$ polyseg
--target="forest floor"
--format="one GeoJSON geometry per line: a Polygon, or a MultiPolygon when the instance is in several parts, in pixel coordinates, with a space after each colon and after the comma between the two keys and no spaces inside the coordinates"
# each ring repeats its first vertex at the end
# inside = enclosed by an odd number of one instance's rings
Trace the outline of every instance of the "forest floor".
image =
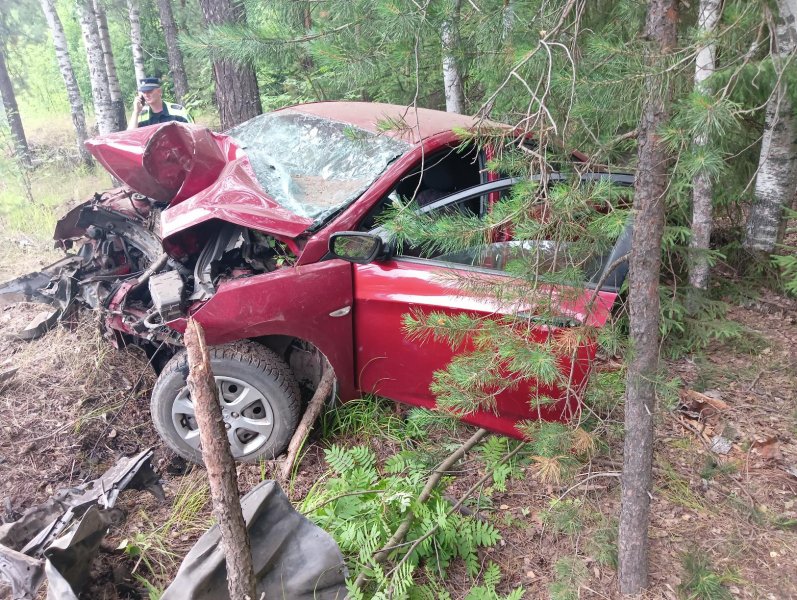
{"type": "MultiPolygon", "coordinates": [[[[670,377],[678,379],[677,396],[658,412],[651,528],[651,598],[797,598],[797,302],[764,290],[759,296],[734,303],[728,317],[743,327],[743,336],[667,362],[670,377]]],[[[209,495],[203,470],[189,468],[159,441],[149,418],[149,395],[156,377],[137,348],[117,350],[102,336],[96,316],[88,313],[30,343],[14,336],[41,308],[25,303],[0,309],[0,372],[17,367],[17,372],[0,386],[0,517],[6,523],[59,490],[97,477],[120,457],[153,447],[155,467],[162,476],[168,500],[162,504],[145,492],[127,491],[119,499],[127,519],[111,531],[93,568],[94,580],[88,597],[100,599],[148,598],[148,584],[161,590],[170,580],[188,549],[210,524],[209,495]]],[[[504,489],[492,484],[481,488],[467,507],[473,514],[494,524],[503,537],[494,547],[481,551],[482,565],[492,560],[502,568],[502,593],[522,584],[526,598],[617,598],[616,525],[619,508],[619,472],[622,461],[621,400],[618,394],[614,415],[603,424],[597,452],[574,476],[557,484],[541,482],[531,465],[531,455],[519,461],[504,489]]],[[[414,440],[390,430],[404,427],[406,410],[389,402],[369,399],[337,410],[308,447],[286,493],[297,504],[328,471],[323,450],[333,444],[370,446],[381,462],[409,445],[442,457],[474,431],[460,423],[452,429],[432,425],[414,440]],[[370,421],[346,419],[365,407],[370,421]]],[[[0,282],[57,259],[41,235],[7,229],[0,236],[0,282]]],[[[475,452],[462,463],[446,494],[456,498],[485,472],[485,464],[475,452]]],[[[463,565],[455,562],[445,575],[446,587],[452,598],[465,598],[474,584],[463,565]]],[[[267,468],[249,465],[239,467],[239,485],[244,493],[269,474],[267,468]]],[[[599,364],[600,371],[623,376],[618,362],[608,359],[599,364]]],[[[0,583],[0,599],[9,592],[0,583]]],[[[98,181],[88,174],[87,186],[98,181]]]]}

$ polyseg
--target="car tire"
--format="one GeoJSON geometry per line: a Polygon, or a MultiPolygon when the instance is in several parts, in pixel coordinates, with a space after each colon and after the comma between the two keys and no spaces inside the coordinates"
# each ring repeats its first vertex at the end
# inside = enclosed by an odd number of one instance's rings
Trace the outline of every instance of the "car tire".
{"type": "MultiPolygon", "coordinates": [[[[298,424],[301,400],[298,384],[287,364],[271,350],[253,342],[240,342],[209,349],[211,368],[216,379],[220,402],[235,461],[248,462],[275,458],[285,450],[298,424]]],[[[179,352],[168,362],[156,381],[151,398],[151,413],[155,428],[165,443],[179,455],[192,462],[202,464],[201,450],[193,408],[186,382],[188,371],[187,354],[184,350],[179,352]]]]}

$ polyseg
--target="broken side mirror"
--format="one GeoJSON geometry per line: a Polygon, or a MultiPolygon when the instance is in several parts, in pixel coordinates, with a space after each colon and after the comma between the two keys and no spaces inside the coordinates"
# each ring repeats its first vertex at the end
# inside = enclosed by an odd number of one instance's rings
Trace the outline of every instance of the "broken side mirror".
{"type": "Polygon", "coordinates": [[[335,257],[351,262],[361,264],[367,264],[373,261],[382,252],[383,246],[382,239],[378,236],[372,234],[350,231],[336,232],[331,236],[329,246],[330,253],[335,257]]]}

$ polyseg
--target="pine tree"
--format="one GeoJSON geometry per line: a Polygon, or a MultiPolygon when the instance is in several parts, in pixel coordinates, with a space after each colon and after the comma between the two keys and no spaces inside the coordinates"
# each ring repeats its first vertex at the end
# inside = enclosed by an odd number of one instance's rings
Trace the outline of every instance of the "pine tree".
{"type": "Polygon", "coordinates": [[[677,0],[650,0],[644,34],[651,44],[645,57],[649,70],[645,80],[646,93],[639,126],[636,179],[634,189],[635,216],[629,275],[630,342],[633,350],[626,381],[625,424],[619,540],[619,587],[622,594],[638,594],[648,586],[648,529],[651,489],[656,388],[659,366],[659,286],[662,240],[665,222],[665,199],[669,158],[665,144],[659,135],[659,130],[669,117],[668,83],[665,76],[666,57],[677,45],[677,0]]]}
{"type": "MultiPolygon", "coordinates": [[[[254,68],[249,64],[238,64],[226,58],[214,58],[213,67],[216,101],[220,115],[221,128],[224,130],[260,114],[262,110],[257,79],[254,68]]],[[[214,27],[233,24],[246,25],[246,14],[244,5],[230,0],[199,0],[208,27],[214,27]]]]}
{"type": "Polygon", "coordinates": [[[178,41],[178,34],[172,9],[171,0],[157,0],[158,9],[160,16],[160,20],[164,34],[171,77],[174,87],[175,96],[178,102],[183,102],[189,88],[182,55],[178,41]]]}

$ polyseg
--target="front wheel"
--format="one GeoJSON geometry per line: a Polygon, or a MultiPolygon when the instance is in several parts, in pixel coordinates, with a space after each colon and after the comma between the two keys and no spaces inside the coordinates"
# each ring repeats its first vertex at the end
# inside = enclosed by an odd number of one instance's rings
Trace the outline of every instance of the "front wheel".
{"type": "MultiPolygon", "coordinates": [[[[283,452],[298,424],[300,405],[300,394],[296,380],[286,363],[272,351],[252,342],[241,342],[210,349],[210,365],[215,378],[224,421],[233,456],[236,461],[255,462],[259,459],[273,459],[283,452]]],[[[202,463],[202,459],[194,407],[186,382],[188,372],[187,355],[182,350],[168,362],[155,384],[151,401],[151,412],[155,428],[166,444],[181,456],[195,463],[202,463]]]]}

